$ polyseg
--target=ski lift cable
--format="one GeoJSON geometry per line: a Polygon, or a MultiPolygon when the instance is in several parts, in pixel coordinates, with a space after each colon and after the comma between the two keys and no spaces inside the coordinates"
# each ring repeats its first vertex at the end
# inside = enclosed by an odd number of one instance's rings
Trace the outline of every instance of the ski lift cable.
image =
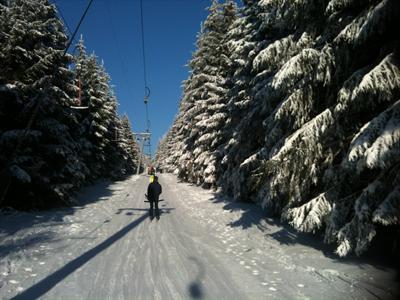
{"type": "MultiPolygon", "coordinates": [[[[116,47],[117,54],[119,61],[119,68],[122,75],[125,80],[128,78],[128,73],[126,69],[126,65],[122,55],[121,54],[121,49],[119,41],[117,37],[117,36],[114,23],[112,16],[111,9],[109,3],[109,1],[105,1],[105,5],[104,5],[107,17],[108,17],[109,27],[111,30],[113,40],[116,47]]],[[[114,130],[114,142],[120,142],[121,140],[119,137],[117,127],[115,127],[114,130]]],[[[126,85],[129,86],[131,85],[126,85]]]]}
{"type": "MultiPolygon", "coordinates": [[[[69,26],[67,21],[62,12],[61,9],[56,0],[53,0],[53,3],[55,6],[59,15],[61,18],[64,24],[67,29],[69,35],[72,36],[72,32],[69,26]]],[[[74,37],[74,41],[77,42],[75,38],[74,37]]]]}
{"type": "Polygon", "coordinates": [[[87,6],[82,16],[81,17],[79,22],[75,29],[75,30],[71,38],[68,43],[64,52],[64,57],[68,51],[70,46],[71,46],[72,42],[74,39],[82,23],[86,16],[88,11],[92,4],[94,0],[90,0],[90,1],[87,6]]]}
{"type": "MultiPolygon", "coordinates": [[[[105,1],[106,5],[106,9],[109,23],[116,48],[119,60],[120,66],[120,70],[121,68],[125,81],[128,77],[129,78],[126,66],[128,66],[127,65],[122,54],[121,48],[121,44],[118,38],[116,31],[114,22],[112,16],[112,12],[110,6],[109,1],[105,1]]],[[[134,90],[132,85],[125,83],[127,87],[128,85],[131,89],[132,95],[134,94],[134,90]]]]}
{"type": "Polygon", "coordinates": [[[143,8],[143,0],[140,0],[140,4],[141,22],[141,33],[142,49],[143,67],[144,83],[145,93],[145,97],[148,90],[149,90],[147,84],[147,70],[146,65],[145,46],[144,27],[143,8]]]}
{"type": "MultiPolygon", "coordinates": [[[[147,126],[146,132],[150,134],[150,122],[149,117],[148,102],[150,94],[150,90],[147,84],[147,71],[145,49],[145,42],[144,25],[143,4],[143,0],[140,0],[140,6],[141,26],[141,30],[142,52],[143,65],[144,87],[144,100],[146,111],[146,128],[147,126]]],[[[148,144],[145,145],[149,147],[149,153],[151,159],[151,140],[150,135],[147,140],[148,144]]]]}

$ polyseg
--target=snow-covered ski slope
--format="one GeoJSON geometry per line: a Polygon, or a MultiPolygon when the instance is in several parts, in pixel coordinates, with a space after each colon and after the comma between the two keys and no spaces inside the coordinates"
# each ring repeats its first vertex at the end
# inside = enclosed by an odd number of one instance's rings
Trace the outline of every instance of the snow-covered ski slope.
{"type": "Polygon", "coordinates": [[[247,299],[396,299],[399,295],[396,284],[396,271],[390,268],[360,260],[339,260],[310,236],[300,235],[270,219],[265,219],[256,206],[226,201],[210,191],[184,183],[179,183],[173,175],[162,174],[159,179],[164,191],[161,198],[166,200],[160,203],[162,213],[159,221],[149,219],[144,196],[148,182],[148,176],[134,176],[118,183],[101,182],[82,191],[78,198],[83,205],[68,209],[31,213],[2,213],[0,217],[0,299],[7,299],[247,299]]]}

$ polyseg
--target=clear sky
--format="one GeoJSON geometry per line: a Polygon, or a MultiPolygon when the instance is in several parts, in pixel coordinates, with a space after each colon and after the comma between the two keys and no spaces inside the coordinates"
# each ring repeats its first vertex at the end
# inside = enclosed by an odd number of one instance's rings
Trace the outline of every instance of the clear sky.
{"type": "MultiPolygon", "coordinates": [[[[200,30],[201,23],[207,16],[207,8],[212,0],[143,0],[146,63],[147,67],[147,82],[151,91],[149,103],[149,116],[151,124],[152,140],[151,139],[153,155],[160,138],[168,131],[178,110],[179,101],[182,93],[182,81],[188,77],[188,70],[186,65],[195,49],[196,36],[200,30]]],[[[144,88],[140,17],[140,0],[95,0],[78,33],[83,35],[88,53],[95,52],[98,57],[103,60],[106,68],[112,79],[115,93],[119,101],[119,113],[129,115],[134,132],[144,132],[146,128],[144,97],[144,88]]],[[[49,0],[58,6],[72,32],[75,28],[89,0],[49,0]]]]}

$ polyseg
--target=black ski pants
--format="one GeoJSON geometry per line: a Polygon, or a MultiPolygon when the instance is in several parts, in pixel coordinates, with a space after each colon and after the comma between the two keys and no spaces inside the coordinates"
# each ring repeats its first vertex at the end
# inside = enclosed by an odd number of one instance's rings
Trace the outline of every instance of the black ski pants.
{"type": "Polygon", "coordinates": [[[149,203],[150,201],[150,213],[149,211],[150,216],[154,216],[153,211],[154,211],[156,217],[160,216],[159,215],[159,209],[158,204],[159,200],[155,201],[150,200],[149,203]]]}

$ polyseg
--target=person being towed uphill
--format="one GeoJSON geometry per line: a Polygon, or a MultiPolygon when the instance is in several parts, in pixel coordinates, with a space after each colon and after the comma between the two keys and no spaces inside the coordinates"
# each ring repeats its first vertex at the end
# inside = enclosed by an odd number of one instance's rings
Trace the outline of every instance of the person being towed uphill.
{"type": "Polygon", "coordinates": [[[150,203],[150,210],[149,212],[150,218],[153,218],[155,213],[156,218],[159,219],[159,209],[158,204],[159,200],[159,196],[162,192],[162,186],[159,184],[157,176],[154,176],[154,180],[148,186],[147,193],[147,197],[150,203]],[[153,211],[154,208],[154,213],[153,211]]]}

